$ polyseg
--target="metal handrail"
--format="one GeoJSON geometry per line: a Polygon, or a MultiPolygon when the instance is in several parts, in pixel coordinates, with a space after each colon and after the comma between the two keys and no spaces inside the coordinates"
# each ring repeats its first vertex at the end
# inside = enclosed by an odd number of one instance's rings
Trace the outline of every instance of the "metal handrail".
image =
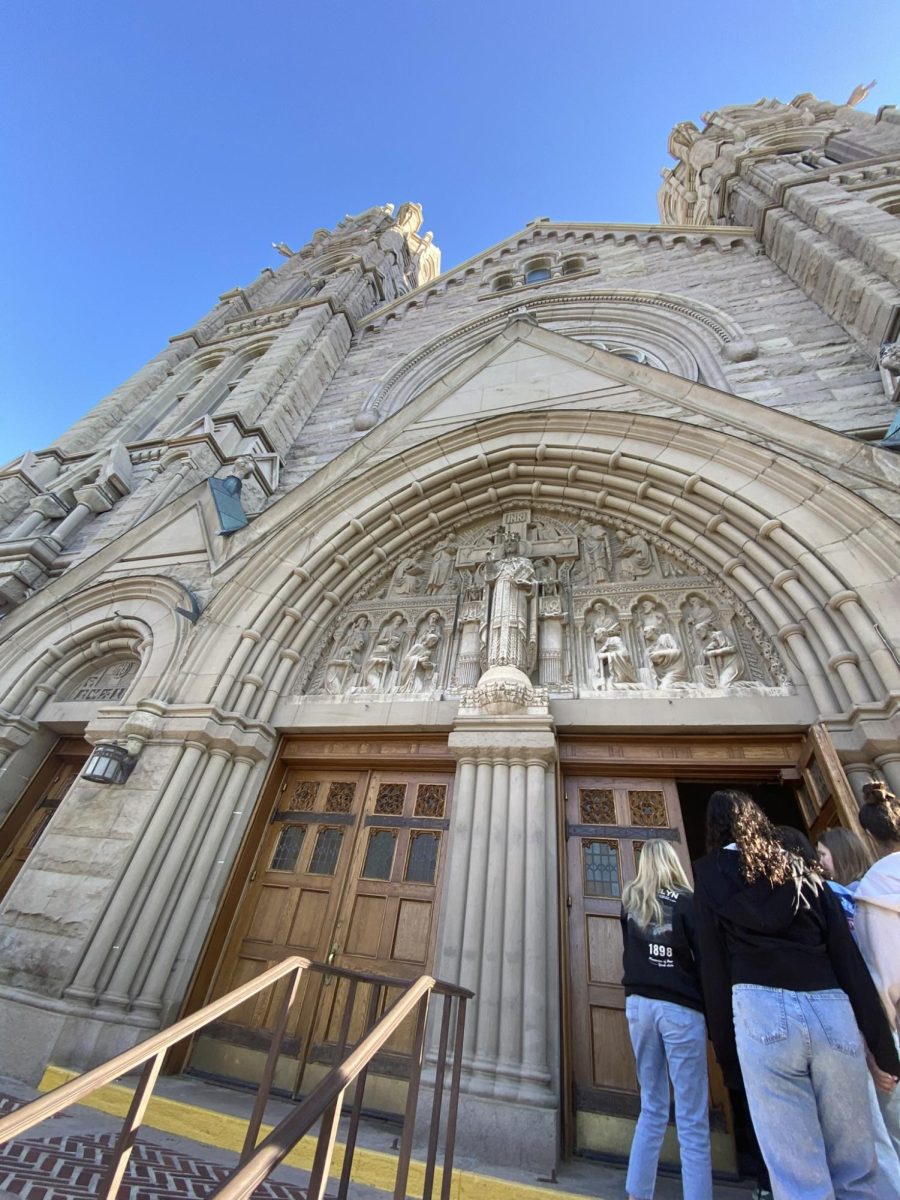
{"type": "Polygon", "coordinates": [[[425,1175],[424,1198],[432,1197],[448,1050],[452,1001],[458,1003],[440,1200],[449,1198],[460,1078],[466,1001],[473,996],[468,990],[423,975],[415,982],[318,963],[295,955],[136,1046],[0,1119],[0,1144],[5,1143],[126,1074],[143,1068],[109,1163],[98,1188],[98,1196],[114,1200],[165,1057],[170,1048],[287,976],[291,977],[276,1018],[269,1049],[237,1169],[214,1195],[222,1200],[246,1200],[321,1116],[322,1121],[307,1193],[308,1200],[323,1200],[346,1088],[357,1081],[338,1195],[343,1200],[347,1196],[367,1074],[372,1059],[415,1010],[416,1030],[395,1189],[395,1200],[405,1198],[423,1056],[428,1002],[434,992],[444,997],[425,1175]],[[341,1026],[338,1054],[344,1054],[356,991],[359,983],[372,987],[363,1040],[317,1084],[311,1093],[256,1146],[286,1028],[304,970],[349,980],[347,1004],[341,1026]],[[403,989],[401,995],[376,1023],[380,999],[387,989],[403,989]]]}

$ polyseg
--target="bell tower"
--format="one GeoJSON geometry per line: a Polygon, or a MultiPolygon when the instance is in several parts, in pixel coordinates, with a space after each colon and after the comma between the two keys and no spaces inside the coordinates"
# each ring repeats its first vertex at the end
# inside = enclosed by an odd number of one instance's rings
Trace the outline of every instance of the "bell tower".
{"type": "Polygon", "coordinates": [[[333,231],[321,229],[296,253],[282,242],[274,246],[287,260],[277,271],[266,266],[252,283],[223,292],[213,309],[187,330],[175,335],[161,353],[77,422],[51,448],[22,456],[0,474],[0,522],[7,528],[0,541],[0,610],[18,605],[67,565],[159,510],[204,479],[239,480],[242,506],[251,513],[263,511],[276,491],[283,462],[348,351],[359,323],[372,311],[438,276],[441,256],[429,233],[421,235],[422,206],[405,202],[395,214],[392,205],[377,206],[342,220],[333,231]]]}

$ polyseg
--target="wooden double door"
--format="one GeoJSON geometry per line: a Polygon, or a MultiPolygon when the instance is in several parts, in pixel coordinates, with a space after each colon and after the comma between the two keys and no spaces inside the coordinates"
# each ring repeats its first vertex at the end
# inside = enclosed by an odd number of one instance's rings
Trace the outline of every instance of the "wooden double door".
{"type": "MultiPolygon", "coordinates": [[[[434,952],[437,901],[444,859],[452,791],[452,773],[379,770],[337,770],[285,767],[278,782],[273,809],[262,835],[212,989],[213,997],[225,994],[291,954],[351,969],[412,980],[430,969],[434,952]]],[[[288,1028],[275,1085],[290,1094],[308,1090],[330,1062],[347,1000],[348,985],[337,977],[311,974],[303,985],[288,1028]]],[[[194,1071],[245,1081],[258,1079],[283,992],[276,987],[256,997],[196,1042],[189,1064],[194,1071]]],[[[398,1035],[381,1065],[386,1076],[403,1074],[405,1035],[398,1035]]],[[[348,1030],[352,1041],[362,1028],[369,994],[359,988],[348,1030]]],[[[383,1080],[377,1107],[392,1110],[391,1089],[383,1080]]]]}

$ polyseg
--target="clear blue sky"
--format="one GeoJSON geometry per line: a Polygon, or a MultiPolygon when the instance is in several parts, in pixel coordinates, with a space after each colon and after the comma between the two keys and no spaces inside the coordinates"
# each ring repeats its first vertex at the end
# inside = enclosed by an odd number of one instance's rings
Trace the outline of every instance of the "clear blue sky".
{"type": "Polygon", "coordinates": [[[541,215],[574,220],[655,221],[655,196],[670,126],[721,105],[810,92],[841,103],[859,82],[879,81],[864,108],[900,102],[900,4],[895,0],[760,0],[742,3],[492,0],[379,4],[352,0],[5,0],[0,9],[0,242],[6,293],[0,332],[0,463],[27,448],[39,449],[213,305],[218,294],[281,262],[269,243],[302,244],[313,230],[376,203],[419,200],[447,268],[541,215]]]}

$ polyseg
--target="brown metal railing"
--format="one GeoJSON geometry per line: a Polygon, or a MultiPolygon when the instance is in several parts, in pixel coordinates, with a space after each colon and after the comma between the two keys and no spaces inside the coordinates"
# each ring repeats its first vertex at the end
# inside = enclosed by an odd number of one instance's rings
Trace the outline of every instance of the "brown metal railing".
{"type": "Polygon", "coordinates": [[[442,1002],[422,1200],[433,1200],[439,1140],[439,1128],[446,1087],[452,1025],[453,1045],[442,1169],[440,1200],[449,1200],[458,1102],[466,1003],[473,993],[423,975],[413,982],[321,964],[293,956],[144,1042],[0,1119],[0,1145],[11,1140],[126,1074],[141,1070],[132,1100],[96,1193],[103,1200],[115,1200],[164,1059],[170,1048],[286,977],[288,983],[276,1017],[271,1040],[237,1168],[213,1195],[220,1200],[245,1200],[322,1117],[307,1192],[307,1200],[323,1200],[346,1090],[355,1083],[337,1199],[347,1200],[368,1072],[374,1058],[406,1020],[415,1015],[415,1034],[394,1193],[395,1200],[406,1197],[425,1044],[426,1021],[431,996],[440,995],[442,1002]],[[345,1055],[356,994],[360,985],[370,988],[362,1039],[257,1146],[258,1138],[284,1038],[304,970],[348,980],[347,996],[336,1049],[338,1059],[345,1055]],[[401,989],[401,994],[378,1020],[388,990],[401,989]]]}

